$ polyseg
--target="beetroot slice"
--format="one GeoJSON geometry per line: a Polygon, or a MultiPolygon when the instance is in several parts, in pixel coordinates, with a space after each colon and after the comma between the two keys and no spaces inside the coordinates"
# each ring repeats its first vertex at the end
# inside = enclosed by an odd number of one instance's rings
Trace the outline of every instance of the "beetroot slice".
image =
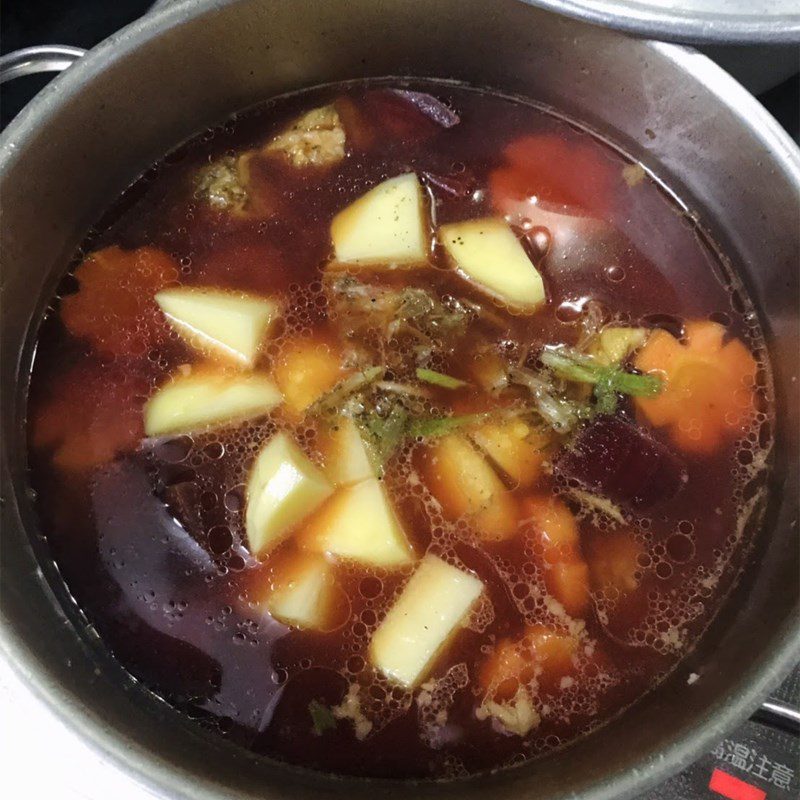
{"type": "Polygon", "coordinates": [[[430,94],[407,90],[393,89],[392,93],[402,98],[415,107],[423,114],[443,128],[452,128],[460,122],[460,116],[447,105],[430,94]]]}
{"type": "Polygon", "coordinates": [[[454,197],[467,197],[472,194],[478,184],[473,176],[467,173],[459,173],[443,174],[424,171],[420,174],[422,174],[424,182],[433,187],[440,190],[445,194],[454,197]]]}
{"type": "Polygon", "coordinates": [[[556,463],[556,473],[567,479],[576,481],[588,490],[598,493],[615,502],[638,507],[646,507],[670,499],[680,490],[685,478],[685,467],[670,450],[639,428],[616,416],[602,415],[580,429],[571,447],[564,451],[556,463]]]}

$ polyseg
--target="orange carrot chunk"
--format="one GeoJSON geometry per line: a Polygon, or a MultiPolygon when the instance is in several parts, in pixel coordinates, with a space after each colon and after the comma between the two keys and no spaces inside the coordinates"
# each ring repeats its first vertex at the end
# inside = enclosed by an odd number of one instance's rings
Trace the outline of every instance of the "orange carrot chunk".
{"type": "Polygon", "coordinates": [[[122,363],[106,366],[88,364],[73,367],[53,380],[46,400],[38,408],[32,419],[32,446],[42,450],[51,450],[54,464],[60,468],[73,472],[83,472],[110,461],[120,452],[133,449],[144,434],[142,420],[142,405],[148,389],[147,382],[134,378],[122,363]]]}
{"type": "Polygon", "coordinates": [[[117,246],[111,246],[90,254],[74,272],[80,287],[77,293],[64,297],[61,303],[61,318],[67,329],[75,336],[89,340],[98,353],[105,356],[144,356],[159,340],[159,336],[168,334],[168,328],[154,300],[155,293],[178,278],[177,266],[171,257],[156,248],[143,247],[130,251],[123,250],[117,246]]]}
{"type": "Polygon", "coordinates": [[[576,520],[566,505],[557,498],[548,496],[534,496],[522,500],[522,516],[535,540],[540,544],[543,560],[545,584],[548,590],[564,607],[568,614],[577,617],[585,616],[589,603],[589,580],[588,569],[581,553],[576,520]]]}
{"type": "Polygon", "coordinates": [[[484,691],[491,694],[493,700],[500,702],[513,698],[519,689],[536,677],[542,691],[551,692],[557,689],[562,677],[573,671],[573,657],[577,650],[577,639],[566,632],[540,625],[527,626],[524,636],[518,639],[505,639],[500,641],[494,651],[484,663],[480,672],[480,682],[484,691]]]}
{"type": "Polygon", "coordinates": [[[681,342],[665,331],[656,330],[635,358],[635,366],[643,372],[657,374],[663,381],[662,391],[655,397],[638,397],[633,399],[640,414],[653,426],[667,428],[675,445],[685,452],[708,454],[713,452],[725,441],[743,434],[752,420],[755,409],[754,385],[756,366],[755,358],[740,340],[734,339],[724,342],[724,327],[712,321],[694,321],[685,325],[685,341],[681,342]]]}

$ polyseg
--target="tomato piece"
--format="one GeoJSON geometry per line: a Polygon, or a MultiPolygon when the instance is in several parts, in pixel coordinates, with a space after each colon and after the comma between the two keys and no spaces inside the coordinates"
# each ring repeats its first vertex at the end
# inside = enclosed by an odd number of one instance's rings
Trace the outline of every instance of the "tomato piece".
{"type": "Polygon", "coordinates": [[[570,142],[555,134],[538,134],[521,137],[511,142],[504,150],[505,164],[491,172],[489,181],[492,200],[499,212],[506,214],[524,214],[524,206],[534,196],[539,203],[576,208],[601,216],[608,208],[610,195],[617,179],[614,166],[596,145],[579,142],[570,142]]]}

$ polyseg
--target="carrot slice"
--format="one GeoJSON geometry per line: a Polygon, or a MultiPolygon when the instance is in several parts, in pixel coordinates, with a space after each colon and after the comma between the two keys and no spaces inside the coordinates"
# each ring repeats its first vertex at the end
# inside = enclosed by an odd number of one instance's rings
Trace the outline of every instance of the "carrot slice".
{"type": "Polygon", "coordinates": [[[129,355],[142,356],[159,341],[160,335],[168,333],[168,328],[153,299],[156,292],[178,279],[178,269],[173,259],[165,253],[155,248],[147,247],[126,251],[117,246],[110,246],[89,255],[74,273],[80,287],[77,293],[64,297],[61,302],[61,317],[66,327],[74,336],[87,339],[98,353],[105,356],[129,355]]]}
{"type": "Polygon", "coordinates": [[[48,389],[50,395],[35,410],[32,416],[32,445],[41,450],[51,450],[53,462],[57,467],[72,472],[84,472],[111,460],[119,453],[133,448],[143,436],[142,407],[149,389],[148,381],[134,377],[129,369],[122,365],[81,364],[54,378],[48,389]]]}
{"type": "Polygon", "coordinates": [[[754,385],[756,366],[755,358],[740,340],[734,339],[725,342],[723,326],[711,321],[694,321],[685,325],[685,341],[681,342],[665,331],[656,330],[635,358],[635,365],[640,371],[658,374],[664,383],[661,393],[654,397],[638,397],[633,399],[640,414],[653,426],[667,428],[674,443],[685,452],[711,454],[725,441],[743,434],[751,422],[755,411],[754,385]]]}

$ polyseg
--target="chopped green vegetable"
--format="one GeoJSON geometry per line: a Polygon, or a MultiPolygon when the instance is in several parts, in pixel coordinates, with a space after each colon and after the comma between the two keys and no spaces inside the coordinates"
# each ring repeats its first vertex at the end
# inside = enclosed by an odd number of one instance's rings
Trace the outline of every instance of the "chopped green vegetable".
{"type": "Polygon", "coordinates": [[[408,428],[408,435],[412,437],[431,437],[444,436],[463,427],[482,422],[491,416],[491,412],[478,413],[445,417],[437,417],[419,418],[412,421],[408,428]]]}
{"type": "Polygon", "coordinates": [[[521,367],[517,367],[510,370],[509,375],[510,380],[527,388],[531,392],[538,415],[558,433],[567,433],[575,427],[579,421],[589,415],[589,408],[558,396],[554,392],[554,387],[540,375],[528,369],[521,367]]]}
{"type": "Polygon", "coordinates": [[[595,398],[595,411],[599,414],[613,414],[616,410],[618,401],[611,374],[604,374],[598,378],[595,384],[593,393],[595,398]]]}
{"type": "Polygon", "coordinates": [[[408,287],[401,291],[401,302],[395,317],[403,320],[416,322],[422,331],[430,335],[453,333],[463,333],[470,319],[470,313],[461,302],[453,298],[441,300],[425,290],[412,287],[408,287]]]}
{"type": "Polygon", "coordinates": [[[386,373],[386,368],[382,366],[373,366],[355,373],[336,384],[333,388],[313,404],[309,410],[311,414],[329,413],[338,410],[345,401],[352,395],[364,389],[381,378],[386,373]]]}
{"type": "Polygon", "coordinates": [[[382,416],[374,410],[365,415],[358,422],[363,432],[367,435],[368,445],[368,452],[378,473],[381,474],[386,463],[405,438],[409,416],[408,411],[398,402],[392,407],[387,415],[382,416]]]}
{"type": "Polygon", "coordinates": [[[440,300],[435,294],[417,287],[396,288],[362,283],[351,276],[336,276],[328,283],[331,306],[336,313],[351,330],[357,331],[365,328],[380,331],[385,340],[404,333],[423,339],[462,335],[474,313],[460,301],[447,297],[440,300]]]}
{"type": "Polygon", "coordinates": [[[449,389],[456,389],[467,385],[467,382],[449,375],[429,369],[421,368],[416,368],[416,377],[420,380],[438,386],[449,389]]]}
{"type": "Polygon", "coordinates": [[[312,719],[313,731],[316,736],[320,736],[328,730],[332,730],[336,728],[337,722],[330,708],[323,705],[315,699],[309,703],[308,709],[312,719]]]}
{"type": "Polygon", "coordinates": [[[626,394],[636,396],[652,396],[661,392],[662,384],[658,377],[651,375],[643,375],[627,372],[617,366],[606,366],[593,357],[564,348],[545,348],[540,357],[543,364],[561,378],[570,381],[593,384],[597,413],[614,413],[617,405],[617,394],[626,394]]]}

